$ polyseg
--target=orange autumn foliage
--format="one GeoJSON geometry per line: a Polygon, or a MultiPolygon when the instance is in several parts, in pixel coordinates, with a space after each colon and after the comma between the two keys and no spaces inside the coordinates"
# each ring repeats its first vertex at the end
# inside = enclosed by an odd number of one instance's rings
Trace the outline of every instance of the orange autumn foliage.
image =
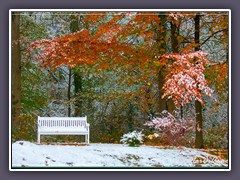
{"type": "MultiPolygon", "coordinates": [[[[45,39],[34,42],[29,48],[28,53],[34,49],[38,49],[41,53],[37,59],[43,67],[48,67],[53,70],[63,65],[67,65],[71,68],[85,64],[90,66],[94,66],[98,69],[110,69],[119,66],[126,68],[130,67],[129,69],[137,67],[142,71],[144,71],[146,76],[157,73],[159,67],[168,67],[169,61],[166,59],[173,58],[177,59],[176,64],[183,56],[188,60],[183,63],[188,63],[192,67],[192,71],[188,71],[186,67],[178,64],[177,66],[177,72],[170,71],[165,80],[166,82],[163,88],[166,96],[175,100],[175,104],[187,104],[191,99],[195,99],[203,103],[202,99],[203,95],[202,90],[205,90],[206,94],[211,96],[211,91],[207,87],[207,83],[203,75],[204,68],[189,61],[188,56],[192,56],[192,49],[197,45],[190,44],[183,50],[179,52],[183,54],[175,54],[175,57],[171,57],[167,55],[159,56],[158,52],[158,48],[156,41],[156,31],[163,32],[163,28],[159,24],[161,20],[158,12],[100,12],[92,12],[83,19],[86,25],[86,27],[77,32],[69,34],[49,40],[45,39]],[[174,83],[172,81],[180,71],[184,72],[183,78],[189,77],[193,77],[192,73],[197,72],[202,78],[194,77],[193,80],[197,80],[198,85],[195,83],[189,84],[185,86],[180,83],[174,83]],[[180,97],[169,88],[172,82],[177,90],[187,98],[180,97]],[[160,57],[160,61],[156,60],[156,57],[160,57]],[[199,86],[204,83],[204,88],[199,86]],[[190,93],[189,89],[193,89],[190,93]]],[[[183,17],[192,18],[197,13],[190,13],[186,16],[182,13],[178,13],[168,12],[170,13],[165,13],[172,22],[178,25],[183,17]]],[[[205,58],[201,57],[199,62],[205,58]]],[[[180,80],[175,78],[175,82],[180,80]]]]}

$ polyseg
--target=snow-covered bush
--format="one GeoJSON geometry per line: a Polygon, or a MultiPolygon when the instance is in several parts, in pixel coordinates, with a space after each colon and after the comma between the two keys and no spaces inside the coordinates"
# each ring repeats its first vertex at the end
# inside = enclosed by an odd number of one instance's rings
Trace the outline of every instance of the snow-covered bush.
{"type": "Polygon", "coordinates": [[[143,141],[144,134],[142,134],[142,132],[133,131],[123,135],[121,138],[120,142],[123,142],[124,144],[128,144],[129,146],[134,147],[144,142],[143,141]]]}
{"type": "Polygon", "coordinates": [[[154,138],[160,138],[162,142],[167,144],[170,145],[181,145],[187,143],[186,141],[190,139],[186,137],[192,129],[194,124],[192,120],[187,120],[177,119],[171,114],[168,111],[164,110],[161,114],[160,112],[160,117],[156,117],[149,121],[144,124],[145,125],[149,127],[154,129],[154,131],[155,131],[153,135],[149,135],[148,137],[150,140],[154,138]]]}

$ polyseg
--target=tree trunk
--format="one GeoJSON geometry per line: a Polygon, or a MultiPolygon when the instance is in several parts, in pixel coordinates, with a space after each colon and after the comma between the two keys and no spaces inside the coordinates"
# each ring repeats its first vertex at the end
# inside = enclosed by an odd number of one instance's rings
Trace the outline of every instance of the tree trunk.
{"type": "MultiPolygon", "coordinates": [[[[163,110],[167,110],[169,113],[173,114],[174,110],[175,110],[175,106],[172,100],[173,99],[165,99],[167,98],[162,99],[163,92],[162,88],[164,83],[165,78],[164,71],[165,71],[163,66],[159,71],[158,74],[158,85],[159,97],[158,104],[159,102],[159,107],[158,109],[160,114],[163,110]]],[[[166,54],[167,45],[165,40],[167,35],[167,26],[166,21],[167,23],[167,18],[166,14],[162,14],[164,15],[159,15],[160,21],[159,26],[163,28],[163,30],[162,32],[158,32],[157,40],[159,49],[158,53],[161,55],[162,54],[166,54]]],[[[176,25],[172,24],[171,25],[171,33],[172,51],[174,52],[178,52],[177,30],[177,29],[176,25]]]]}
{"type": "MultiPolygon", "coordinates": [[[[78,69],[76,67],[73,72],[74,80],[74,93],[76,98],[75,105],[75,110],[74,115],[77,116],[82,116],[82,100],[80,96],[79,98],[79,95],[82,91],[82,77],[78,69]]],[[[77,32],[79,29],[78,16],[73,15],[72,14],[71,19],[70,29],[72,33],[75,32],[77,32]]],[[[75,50],[77,50],[76,48],[75,50]]]]}
{"type": "MultiPolygon", "coordinates": [[[[197,148],[203,148],[203,130],[202,132],[203,126],[202,108],[202,107],[201,103],[199,101],[195,101],[196,120],[196,124],[195,131],[196,129],[195,146],[197,148]]],[[[200,33],[200,16],[201,15],[197,14],[194,19],[195,23],[195,51],[199,51],[200,49],[199,41],[200,33]]]]}
{"type": "Polygon", "coordinates": [[[73,70],[69,69],[69,74],[68,89],[68,117],[72,116],[71,115],[71,106],[70,102],[71,96],[71,85],[72,71],[73,70]]]}
{"type": "Polygon", "coordinates": [[[75,105],[75,116],[78,117],[76,116],[81,116],[83,115],[82,112],[83,114],[82,109],[82,97],[79,97],[79,95],[82,91],[82,85],[83,87],[82,83],[83,85],[82,81],[82,77],[78,70],[74,69],[74,80],[75,94],[76,98],[75,105]]]}
{"type": "Polygon", "coordinates": [[[158,91],[159,95],[158,104],[158,113],[161,113],[162,111],[167,109],[167,103],[166,98],[162,98],[163,92],[162,88],[164,83],[164,78],[162,70],[160,69],[158,73],[158,91]]]}
{"type": "Polygon", "coordinates": [[[203,130],[202,132],[203,124],[202,110],[202,106],[200,102],[199,101],[195,101],[196,118],[196,125],[195,129],[196,131],[195,146],[197,148],[201,148],[205,147],[203,145],[203,130]]]}
{"type": "Polygon", "coordinates": [[[129,101],[128,115],[128,124],[129,132],[132,132],[134,130],[133,125],[134,121],[133,123],[133,116],[134,108],[132,103],[130,102],[129,101]]]}
{"type": "Polygon", "coordinates": [[[16,12],[12,12],[12,18],[11,37],[11,46],[12,44],[11,53],[11,57],[12,65],[11,63],[12,73],[11,79],[12,93],[12,103],[11,101],[12,107],[12,125],[15,126],[16,126],[18,122],[18,118],[20,114],[20,109],[21,89],[21,63],[20,44],[19,40],[20,36],[20,13],[16,12]]]}
{"type": "Polygon", "coordinates": [[[177,26],[173,23],[171,21],[171,40],[172,52],[174,53],[178,53],[179,51],[178,50],[179,46],[178,39],[177,38],[179,34],[178,33],[177,26]]]}
{"type": "MultiPolygon", "coordinates": [[[[175,25],[172,21],[171,24],[171,45],[172,53],[178,53],[178,47],[179,45],[177,37],[178,37],[178,29],[176,25],[176,23],[175,25]]],[[[169,113],[173,114],[174,110],[175,110],[175,106],[173,101],[172,99],[168,99],[167,104],[167,109],[169,113]]]]}
{"type": "MultiPolygon", "coordinates": [[[[161,15],[161,11],[159,17],[160,18],[159,27],[161,27],[163,28],[163,32],[157,31],[157,39],[156,39],[158,46],[158,52],[157,50],[158,55],[161,55],[166,53],[166,49],[167,47],[165,39],[167,34],[167,29],[166,24],[167,18],[165,14],[161,15]]],[[[157,112],[160,113],[164,110],[167,110],[167,102],[166,98],[162,98],[162,96],[164,93],[162,89],[164,82],[165,78],[164,73],[164,67],[161,67],[159,70],[157,79],[158,85],[158,91],[159,95],[158,100],[158,108],[157,112]]]]}

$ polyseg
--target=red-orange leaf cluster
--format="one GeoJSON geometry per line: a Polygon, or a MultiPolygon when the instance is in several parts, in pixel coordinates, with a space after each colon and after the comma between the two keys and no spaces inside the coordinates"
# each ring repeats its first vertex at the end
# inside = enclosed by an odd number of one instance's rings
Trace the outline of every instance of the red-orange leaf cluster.
{"type": "Polygon", "coordinates": [[[65,35],[61,37],[57,37],[52,40],[47,40],[45,39],[34,42],[29,48],[28,51],[35,49],[41,50],[41,53],[37,59],[39,61],[40,61],[43,67],[49,67],[53,69],[57,68],[63,65],[69,65],[69,67],[73,67],[77,65],[88,64],[88,65],[101,64],[105,64],[110,62],[116,62],[123,57],[124,52],[126,53],[131,49],[127,43],[120,43],[113,39],[109,40],[110,39],[103,39],[95,38],[90,35],[88,30],[82,30],[71,34],[65,35]]]}

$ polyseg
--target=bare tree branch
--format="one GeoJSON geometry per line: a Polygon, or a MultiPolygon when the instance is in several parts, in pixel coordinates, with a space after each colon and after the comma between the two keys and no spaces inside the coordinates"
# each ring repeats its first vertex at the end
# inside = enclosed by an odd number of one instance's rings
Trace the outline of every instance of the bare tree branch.
{"type": "Polygon", "coordinates": [[[222,32],[227,30],[228,29],[223,29],[218,31],[217,31],[212,34],[201,43],[201,46],[206,43],[209,39],[218,33],[222,32]]]}

